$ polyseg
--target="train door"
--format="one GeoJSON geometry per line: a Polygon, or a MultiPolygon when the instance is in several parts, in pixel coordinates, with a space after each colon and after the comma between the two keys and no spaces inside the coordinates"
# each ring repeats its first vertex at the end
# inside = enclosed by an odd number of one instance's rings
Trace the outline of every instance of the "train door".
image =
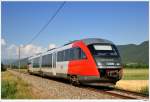
{"type": "Polygon", "coordinates": [[[57,61],[56,56],[56,52],[55,52],[51,55],[53,55],[52,58],[53,59],[52,62],[53,74],[54,75],[56,75],[56,59],[57,61]]]}

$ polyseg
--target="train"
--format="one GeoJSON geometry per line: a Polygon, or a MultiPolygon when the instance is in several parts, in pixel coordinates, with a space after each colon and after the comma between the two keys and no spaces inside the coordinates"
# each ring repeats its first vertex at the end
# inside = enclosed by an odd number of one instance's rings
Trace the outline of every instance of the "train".
{"type": "Polygon", "coordinates": [[[123,69],[119,52],[115,44],[112,42],[108,40],[99,38],[85,38],[87,39],[76,40],[68,43],[60,47],[49,50],[46,52],[42,52],[44,53],[37,54],[28,58],[28,72],[31,74],[37,74],[42,76],[46,76],[59,78],[63,78],[69,80],[72,85],[88,84],[93,85],[105,85],[103,86],[115,85],[117,81],[118,81],[122,78],[123,74],[123,69]]]}

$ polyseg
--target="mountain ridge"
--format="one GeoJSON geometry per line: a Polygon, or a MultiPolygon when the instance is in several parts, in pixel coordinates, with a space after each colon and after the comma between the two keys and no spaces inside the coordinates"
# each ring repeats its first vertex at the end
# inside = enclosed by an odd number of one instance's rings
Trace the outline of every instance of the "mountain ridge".
{"type": "Polygon", "coordinates": [[[121,45],[117,45],[117,47],[120,53],[122,60],[123,64],[128,64],[132,63],[139,64],[144,64],[148,65],[149,63],[149,41],[145,41],[141,43],[137,45],[138,44],[133,44],[121,45]]]}

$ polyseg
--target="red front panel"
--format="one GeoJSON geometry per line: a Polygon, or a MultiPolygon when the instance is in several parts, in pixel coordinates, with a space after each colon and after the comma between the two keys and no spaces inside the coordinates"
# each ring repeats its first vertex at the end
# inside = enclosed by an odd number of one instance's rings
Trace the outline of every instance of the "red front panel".
{"type": "Polygon", "coordinates": [[[71,47],[80,47],[83,51],[85,54],[87,58],[85,59],[77,60],[69,61],[68,70],[68,74],[76,75],[89,76],[99,76],[99,73],[97,69],[96,64],[89,50],[85,44],[83,43],[85,42],[79,41],[76,42],[72,44],[74,45],[71,47]]]}

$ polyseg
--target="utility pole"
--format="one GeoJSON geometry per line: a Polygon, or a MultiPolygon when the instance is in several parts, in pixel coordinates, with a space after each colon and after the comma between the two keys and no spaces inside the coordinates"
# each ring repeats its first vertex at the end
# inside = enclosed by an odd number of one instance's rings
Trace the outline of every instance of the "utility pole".
{"type": "Polygon", "coordinates": [[[19,48],[19,55],[18,53],[19,57],[19,73],[20,71],[20,45],[19,48]]]}
{"type": "Polygon", "coordinates": [[[9,62],[9,66],[11,70],[12,68],[11,62],[12,64],[11,59],[11,53],[8,49],[8,57],[10,61],[9,62]]]}

